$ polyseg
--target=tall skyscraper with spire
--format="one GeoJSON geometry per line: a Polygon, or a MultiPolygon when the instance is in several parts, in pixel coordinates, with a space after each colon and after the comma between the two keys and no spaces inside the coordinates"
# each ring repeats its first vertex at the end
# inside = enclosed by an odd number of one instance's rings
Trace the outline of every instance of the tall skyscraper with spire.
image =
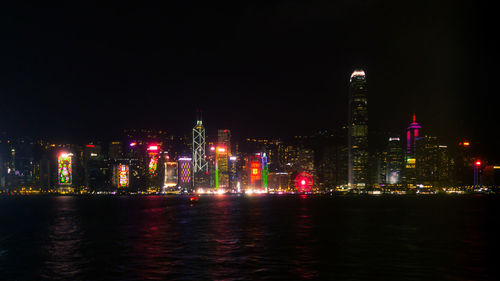
{"type": "Polygon", "coordinates": [[[407,156],[411,158],[415,158],[416,150],[416,143],[417,141],[420,137],[420,131],[422,127],[415,121],[416,119],[415,114],[413,114],[413,121],[407,129],[407,156]]]}
{"type": "Polygon", "coordinates": [[[350,77],[348,109],[348,167],[348,182],[351,188],[363,189],[367,186],[368,176],[368,123],[367,82],[365,72],[362,70],[355,70],[350,77]]]}
{"type": "Polygon", "coordinates": [[[193,129],[193,143],[192,147],[193,151],[192,150],[193,156],[193,172],[196,173],[201,171],[205,172],[208,171],[208,165],[205,158],[205,148],[206,144],[205,135],[205,130],[200,116],[197,117],[197,122],[193,129]]]}
{"type": "Polygon", "coordinates": [[[407,187],[411,188],[416,186],[416,176],[417,178],[416,169],[416,160],[417,156],[416,154],[417,142],[420,138],[421,132],[422,127],[415,120],[415,114],[413,114],[412,122],[407,129],[406,140],[406,147],[405,170],[405,179],[407,187]]]}

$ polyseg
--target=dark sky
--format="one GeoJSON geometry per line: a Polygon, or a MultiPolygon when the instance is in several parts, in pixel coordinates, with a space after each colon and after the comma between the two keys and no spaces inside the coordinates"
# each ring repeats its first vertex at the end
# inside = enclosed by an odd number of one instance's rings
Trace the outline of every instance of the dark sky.
{"type": "Polygon", "coordinates": [[[78,7],[59,9],[19,8],[1,10],[0,79],[0,129],[17,134],[64,138],[107,137],[127,127],[149,127],[166,129],[174,134],[188,134],[194,123],[196,108],[202,108],[208,132],[212,133],[218,128],[230,128],[237,137],[254,136],[306,134],[325,128],[336,128],[346,120],[347,89],[350,73],[357,68],[365,68],[369,85],[370,128],[382,131],[397,131],[407,126],[414,111],[426,132],[441,137],[444,142],[452,142],[459,137],[468,137],[497,155],[489,128],[492,124],[496,103],[491,100],[493,88],[489,78],[493,76],[494,30],[487,6],[478,2],[432,1],[428,3],[403,1],[269,1],[261,5],[239,1],[222,4],[210,1],[195,4],[185,1],[154,9],[85,9],[78,7]]]}

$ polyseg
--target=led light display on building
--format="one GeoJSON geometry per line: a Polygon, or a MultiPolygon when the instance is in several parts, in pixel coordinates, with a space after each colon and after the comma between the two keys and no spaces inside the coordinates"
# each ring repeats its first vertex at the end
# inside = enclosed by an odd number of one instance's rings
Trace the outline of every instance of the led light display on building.
{"type": "Polygon", "coordinates": [[[251,161],[250,164],[250,174],[251,184],[252,184],[257,181],[261,180],[261,163],[257,161],[251,161]]]}
{"type": "Polygon", "coordinates": [[[268,166],[268,162],[266,153],[263,153],[262,160],[262,186],[263,188],[267,188],[268,186],[268,177],[269,173],[268,166]]]}
{"type": "Polygon", "coordinates": [[[71,156],[67,154],[63,153],[58,158],[58,181],[59,185],[71,185],[72,183],[72,165],[71,156]]]}
{"type": "Polygon", "coordinates": [[[249,183],[249,187],[254,188],[261,188],[263,185],[262,181],[263,169],[262,165],[264,164],[262,158],[261,153],[256,153],[248,158],[246,165],[246,169],[249,180],[248,183],[249,183]]]}
{"type": "Polygon", "coordinates": [[[415,115],[414,113],[412,121],[413,119],[413,121],[407,129],[407,155],[408,155],[412,158],[414,158],[416,153],[416,145],[417,139],[418,141],[420,137],[419,132],[422,128],[415,120],[415,115]]]}
{"type": "Polygon", "coordinates": [[[178,175],[179,177],[179,185],[183,188],[188,188],[188,189],[192,187],[192,158],[183,157],[178,159],[178,163],[179,171],[178,175]]]}
{"type": "Polygon", "coordinates": [[[177,186],[178,182],[178,166],[177,162],[165,162],[165,170],[164,187],[172,187],[177,186]]]}
{"type": "Polygon", "coordinates": [[[155,176],[157,171],[158,159],[158,153],[159,149],[158,145],[151,145],[147,148],[148,154],[150,158],[148,166],[148,170],[150,174],[150,175],[155,176]]]}
{"type": "Polygon", "coordinates": [[[117,180],[117,186],[120,188],[124,188],[129,186],[129,166],[127,165],[118,165],[117,180]]]}
{"type": "Polygon", "coordinates": [[[156,175],[157,166],[158,162],[158,158],[156,154],[155,155],[151,155],[151,156],[148,167],[149,173],[152,175],[156,175]]]}

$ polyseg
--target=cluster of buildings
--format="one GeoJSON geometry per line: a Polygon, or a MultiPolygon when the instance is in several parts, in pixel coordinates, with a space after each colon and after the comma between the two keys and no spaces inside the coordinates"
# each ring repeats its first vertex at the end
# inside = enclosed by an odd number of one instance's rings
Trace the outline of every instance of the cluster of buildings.
{"type": "Polygon", "coordinates": [[[500,166],[482,163],[469,140],[458,140],[454,145],[445,145],[435,136],[426,134],[414,115],[407,128],[393,133],[375,133],[369,128],[367,79],[364,70],[357,70],[352,73],[350,80],[347,124],[335,130],[323,130],[309,136],[297,136],[288,139],[248,138],[241,140],[233,140],[230,129],[219,129],[216,136],[207,136],[202,119],[198,117],[190,135],[174,136],[162,130],[138,129],[124,130],[122,138],[109,142],[93,142],[82,144],[59,144],[46,141],[0,136],[0,193],[30,193],[47,192],[70,193],[165,193],[198,192],[218,193],[225,192],[267,193],[296,192],[331,192],[338,191],[361,192],[379,191],[386,192],[453,191],[476,190],[486,187],[495,189],[500,183],[500,166]]]}
{"type": "Polygon", "coordinates": [[[382,134],[368,130],[368,95],[366,75],[363,70],[356,70],[351,74],[349,90],[349,113],[347,127],[348,173],[347,188],[356,190],[377,189],[392,192],[419,192],[425,190],[429,192],[444,191],[484,190],[484,187],[495,188],[500,184],[500,166],[491,164],[483,163],[469,140],[457,140],[452,146],[443,144],[437,137],[425,133],[421,125],[417,123],[415,114],[406,130],[399,130],[395,133],[382,134]]]}

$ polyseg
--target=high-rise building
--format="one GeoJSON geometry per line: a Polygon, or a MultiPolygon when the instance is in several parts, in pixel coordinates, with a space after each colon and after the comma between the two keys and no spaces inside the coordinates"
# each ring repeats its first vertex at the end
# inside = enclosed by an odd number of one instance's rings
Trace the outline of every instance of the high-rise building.
{"type": "Polygon", "coordinates": [[[195,173],[200,172],[204,172],[208,171],[208,166],[206,161],[205,148],[206,144],[205,135],[205,130],[202,121],[200,117],[193,129],[193,143],[192,147],[193,161],[193,172],[195,173]]]}
{"type": "Polygon", "coordinates": [[[261,165],[262,167],[262,184],[263,188],[267,189],[268,187],[268,180],[269,172],[268,159],[267,154],[264,152],[261,159],[262,163],[261,165]]]}
{"type": "Polygon", "coordinates": [[[415,158],[416,150],[416,145],[417,141],[420,137],[420,131],[422,127],[415,121],[415,114],[413,114],[413,121],[407,129],[407,143],[406,150],[407,156],[411,158],[415,158]]]}
{"type": "Polygon", "coordinates": [[[216,157],[215,162],[215,188],[217,189],[221,188],[226,189],[229,187],[229,162],[228,164],[229,158],[228,153],[226,148],[222,146],[217,146],[216,149],[215,153],[216,157]]]}
{"type": "Polygon", "coordinates": [[[230,140],[231,138],[231,134],[230,130],[226,129],[219,129],[218,132],[218,137],[217,142],[219,146],[224,147],[226,148],[228,155],[231,155],[231,144],[230,140]]]}
{"type": "Polygon", "coordinates": [[[460,142],[457,148],[456,152],[455,161],[456,165],[455,166],[456,184],[460,186],[473,186],[473,178],[471,175],[473,174],[474,164],[475,160],[477,160],[473,152],[473,146],[471,142],[467,140],[460,142]]]}
{"type": "Polygon", "coordinates": [[[249,176],[248,187],[254,189],[263,187],[262,186],[262,160],[261,155],[260,153],[256,153],[256,154],[249,156],[247,160],[247,165],[246,169],[248,172],[249,176]]]}
{"type": "Polygon", "coordinates": [[[386,185],[387,171],[387,150],[376,150],[370,154],[370,176],[371,176],[370,180],[372,187],[377,188],[382,187],[386,185]]]}
{"type": "Polygon", "coordinates": [[[119,164],[113,166],[112,182],[113,186],[117,187],[119,190],[122,189],[128,188],[130,184],[130,180],[129,165],[119,164]]]}
{"type": "Polygon", "coordinates": [[[178,159],[178,172],[179,186],[184,190],[188,191],[192,191],[193,185],[193,171],[192,158],[186,157],[182,157],[178,159]]]}
{"type": "Polygon", "coordinates": [[[101,146],[97,144],[88,144],[83,147],[83,185],[90,191],[101,191],[110,188],[109,183],[109,167],[107,161],[102,153],[101,146]]]}
{"type": "Polygon", "coordinates": [[[58,187],[60,191],[64,191],[67,192],[72,191],[71,187],[73,183],[73,171],[72,158],[73,154],[71,153],[66,153],[64,152],[59,155],[57,159],[58,159],[57,166],[58,164],[58,171],[57,175],[58,179],[58,187]]]}
{"type": "Polygon", "coordinates": [[[122,142],[118,141],[111,141],[109,145],[109,158],[113,160],[116,160],[122,158],[123,154],[122,156],[123,149],[122,151],[122,142]]]}
{"type": "Polygon", "coordinates": [[[405,179],[407,186],[411,188],[416,186],[416,181],[417,177],[416,172],[416,148],[417,142],[420,138],[421,131],[422,127],[415,121],[415,113],[413,116],[413,121],[407,129],[406,138],[406,146],[405,169],[405,179]]]}
{"type": "Polygon", "coordinates": [[[367,186],[368,176],[368,123],[367,82],[365,72],[362,70],[355,70],[352,74],[350,79],[349,96],[348,121],[348,147],[349,151],[348,160],[348,182],[351,187],[362,189],[367,186]]]}
{"type": "Polygon", "coordinates": [[[303,147],[298,150],[298,161],[296,166],[297,170],[302,172],[306,171],[310,174],[314,175],[315,173],[314,158],[314,150],[310,148],[305,148],[303,147]]]}
{"type": "Polygon", "coordinates": [[[229,159],[229,188],[234,191],[236,190],[238,181],[238,173],[237,175],[238,167],[238,160],[237,156],[230,156],[229,159]]]}
{"type": "Polygon", "coordinates": [[[178,162],[172,161],[166,161],[164,164],[164,170],[165,168],[164,175],[164,186],[163,184],[164,190],[165,190],[169,188],[176,188],[178,185],[178,162]]]}
{"type": "Polygon", "coordinates": [[[220,188],[227,189],[230,187],[230,167],[229,158],[231,155],[231,144],[230,140],[231,138],[231,134],[230,130],[226,129],[219,129],[218,134],[216,152],[216,188],[220,188]]]}
{"type": "Polygon", "coordinates": [[[283,147],[283,150],[281,154],[281,161],[283,164],[284,171],[289,172],[291,172],[295,167],[298,162],[298,150],[297,146],[291,145],[287,145],[283,147]]]}
{"type": "Polygon", "coordinates": [[[400,138],[396,136],[388,138],[387,154],[386,179],[386,184],[392,186],[396,186],[400,184],[401,180],[403,164],[403,149],[401,143],[400,138]]]}
{"type": "Polygon", "coordinates": [[[201,117],[198,117],[197,123],[193,129],[192,136],[192,148],[193,170],[193,184],[196,189],[201,188],[206,188],[210,186],[209,166],[207,161],[208,160],[206,153],[206,137],[205,128],[202,122],[201,117]]]}
{"type": "Polygon", "coordinates": [[[425,135],[419,138],[417,142],[416,165],[417,183],[425,186],[438,188],[452,185],[452,179],[454,162],[451,158],[447,145],[440,145],[437,137],[425,135]]]}

